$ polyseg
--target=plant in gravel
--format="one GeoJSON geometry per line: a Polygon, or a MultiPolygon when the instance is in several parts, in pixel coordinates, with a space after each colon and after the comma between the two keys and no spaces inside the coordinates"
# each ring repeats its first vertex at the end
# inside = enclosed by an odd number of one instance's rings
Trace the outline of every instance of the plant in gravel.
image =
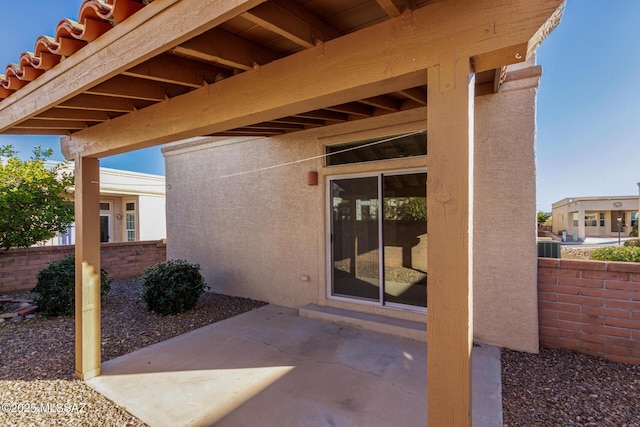
{"type": "Polygon", "coordinates": [[[143,279],[143,289],[140,298],[147,304],[148,310],[164,315],[181,313],[193,309],[199,297],[205,289],[209,289],[199,271],[200,264],[191,264],[184,260],[171,260],[151,266],[145,269],[143,279]]]}
{"type": "Polygon", "coordinates": [[[598,248],[592,252],[590,258],[593,260],[610,261],[633,262],[640,262],[640,246],[608,246],[606,247],[598,248]]]}
{"type": "Polygon", "coordinates": [[[640,245],[640,239],[633,239],[625,241],[623,245],[625,246],[632,247],[639,247],[640,245]]]}
{"type": "MultiPolygon", "coordinates": [[[[74,314],[75,300],[75,256],[71,255],[48,263],[48,267],[40,271],[37,276],[37,284],[33,291],[38,294],[35,300],[40,312],[45,316],[66,316],[74,314]]],[[[100,281],[100,289],[101,297],[104,298],[110,289],[110,283],[107,272],[101,268],[100,281]]]]}

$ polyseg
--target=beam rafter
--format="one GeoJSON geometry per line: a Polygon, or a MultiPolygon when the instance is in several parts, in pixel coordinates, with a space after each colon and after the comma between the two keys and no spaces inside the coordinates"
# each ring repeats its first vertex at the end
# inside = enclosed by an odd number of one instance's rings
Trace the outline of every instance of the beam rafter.
{"type": "MultiPolygon", "coordinates": [[[[65,156],[72,157],[78,151],[90,156],[105,156],[195,136],[212,134],[257,123],[317,110],[330,106],[424,85],[426,69],[438,64],[455,53],[467,57],[527,42],[537,37],[540,28],[554,25],[555,12],[564,5],[562,0],[541,0],[533,4],[526,0],[505,3],[497,14],[492,0],[476,0],[463,9],[450,2],[435,2],[410,13],[410,19],[403,15],[329,41],[313,49],[307,49],[265,65],[182,95],[110,121],[109,126],[98,124],[64,139],[62,145],[65,156]],[[327,75],[333,76],[330,86],[326,83],[327,75]],[[387,48],[392,39],[395,49],[387,48]],[[246,105],[251,105],[251,112],[247,111],[246,105]]],[[[453,82],[442,80],[444,86],[453,82]]]]}
{"type": "Polygon", "coordinates": [[[102,83],[86,91],[87,94],[121,98],[133,99],[159,102],[168,98],[164,88],[156,83],[148,80],[124,76],[119,76],[102,83]]]}
{"type": "Polygon", "coordinates": [[[207,62],[216,63],[233,68],[241,70],[251,70],[256,64],[261,65],[271,62],[282,57],[282,55],[276,52],[219,28],[215,28],[199,36],[187,41],[169,51],[174,54],[207,62]]]}
{"type": "Polygon", "coordinates": [[[32,120],[40,120],[44,121],[59,120],[77,121],[86,122],[103,122],[108,120],[111,118],[104,112],[92,110],[76,110],[52,109],[48,111],[32,118],[32,120]]]}
{"type": "Polygon", "coordinates": [[[311,22],[283,7],[279,3],[269,3],[264,3],[244,13],[242,17],[305,48],[310,48],[314,47],[317,41],[327,41],[330,37],[315,28],[316,21],[311,22]]]}
{"type": "Polygon", "coordinates": [[[130,69],[121,74],[122,75],[146,79],[158,82],[176,84],[186,86],[192,88],[198,88],[203,86],[208,83],[230,76],[231,72],[227,70],[224,71],[219,68],[172,55],[162,54],[130,69]]]}
{"type": "Polygon", "coordinates": [[[75,97],[58,105],[56,108],[60,109],[81,110],[89,110],[111,112],[129,113],[137,110],[134,104],[131,100],[95,95],[82,94],[75,97]]]}

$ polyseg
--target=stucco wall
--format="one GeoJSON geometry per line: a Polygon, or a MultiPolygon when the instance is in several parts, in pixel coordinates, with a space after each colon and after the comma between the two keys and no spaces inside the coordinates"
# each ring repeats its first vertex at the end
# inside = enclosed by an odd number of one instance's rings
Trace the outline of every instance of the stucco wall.
{"type": "Polygon", "coordinates": [[[166,238],[166,220],[165,197],[152,195],[142,195],[138,196],[139,210],[138,216],[139,230],[138,240],[157,240],[166,238]]]}
{"type": "MultiPolygon", "coordinates": [[[[184,258],[200,264],[205,278],[215,291],[296,307],[314,303],[426,322],[426,313],[351,303],[327,298],[326,176],[379,171],[426,168],[425,156],[328,167],[319,159],[272,167],[321,155],[327,145],[426,129],[426,108],[271,138],[200,139],[168,145],[164,150],[166,158],[168,258],[184,258]],[[307,186],[307,171],[319,171],[318,186],[307,186]]],[[[476,340],[526,351],[538,351],[536,279],[534,140],[535,95],[540,68],[521,71],[518,78],[506,82],[504,94],[476,98],[476,167],[475,210],[474,326],[476,340]]]]}
{"type": "Polygon", "coordinates": [[[324,234],[318,234],[322,199],[319,187],[306,186],[307,170],[316,168],[315,163],[294,165],[262,171],[257,169],[316,155],[316,146],[314,138],[301,139],[300,134],[293,137],[274,139],[235,139],[216,144],[203,145],[178,156],[168,154],[166,164],[167,194],[167,238],[174,240],[168,246],[168,258],[184,258],[200,264],[202,273],[208,283],[215,291],[233,295],[246,296],[287,306],[297,306],[317,301],[318,272],[317,243],[324,234]],[[309,281],[300,280],[303,275],[309,276],[309,281]]]}
{"type": "Polygon", "coordinates": [[[537,298],[536,289],[537,267],[536,246],[535,125],[536,93],[540,70],[534,67],[520,71],[522,79],[506,81],[498,94],[476,98],[474,223],[474,327],[476,339],[484,343],[505,346],[521,351],[538,352],[537,298]]]}

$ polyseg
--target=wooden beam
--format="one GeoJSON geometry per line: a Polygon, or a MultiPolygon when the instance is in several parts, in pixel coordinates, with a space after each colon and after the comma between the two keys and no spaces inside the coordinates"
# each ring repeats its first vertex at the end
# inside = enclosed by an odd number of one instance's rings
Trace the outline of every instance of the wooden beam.
{"type": "Polygon", "coordinates": [[[75,256],[76,264],[75,287],[75,352],[76,356],[75,371],[79,378],[86,380],[99,375],[101,359],[100,308],[101,299],[100,292],[100,245],[99,232],[100,228],[99,219],[100,185],[99,160],[90,158],[77,158],[75,162],[75,219],[76,235],[75,256]]]}
{"type": "Polygon", "coordinates": [[[313,119],[327,120],[338,121],[348,121],[348,114],[340,113],[333,111],[326,110],[322,110],[317,110],[300,113],[294,115],[297,117],[313,119]]]}
{"type": "Polygon", "coordinates": [[[428,397],[428,424],[434,426],[471,427],[471,353],[473,345],[472,273],[473,175],[473,123],[474,81],[469,58],[462,58],[452,63],[444,63],[428,69],[428,115],[429,154],[427,158],[428,179],[427,184],[428,245],[439,249],[427,253],[427,263],[429,267],[427,336],[428,348],[428,377],[427,381],[428,397]]]}
{"type": "Polygon", "coordinates": [[[320,19],[314,14],[295,0],[270,0],[279,6],[283,9],[298,17],[305,22],[316,32],[320,33],[319,39],[324,41],[336,38],[341,35],[341,33],[324,21],[320,19]]]}
{"type": "Polygon", "coordinates": [[[320,127],[324,125],[324,120],[312,119],[300,117],[289,116],[289,117],[278,118],[271,121],[275,123],[295,124],[299,124],[303,125],[307,127],[320,127]]]}
{"type": "Polygon", "coordinates": [[[50,129],[33,129],[31,128],[21,129],[13,127],[4,131],[0,132],[0,134],[9,135],[35,135],[56,136],[60,136],[69,135],[71,132],[68,130],[62,130],[58,129],[54,130],[50,129]]]}
{"type": "Polygon", "coordinates": [[[391,111],[399,111],[399,102],[395,99],[389,96],[382,95],[379,96],[358,100],[358,102],[368,105],[373,107],[391,111]]]}
{"type": "Polygon", "coordinates": [[[46,130],[44,129],[59,130],[78,130],[86,128],[87,126],[85,123],[77,121],[63,120],[43,120],[29,119],[13,127],[16,129],[32,129],[36,130],[39,129],[46,130]]]}
{"type": "Polygon", "coordinates": [[[415,87],[417,88],[411,88],[399,91],[399,93],[406,97],[423,105],[427,105],[427,94],[425,89],[415,87]]]}
{"type": "Polygon", "coordinates": [[[83,110],[90,110],[110,112],[128,113],[136,110],[135,106],[131,100],[118,98],[108,97],[96,95],[79,95],[69,100],[64,102],[57,106],[58,109],[83,110]]]}
{"type": "Polygon", "coordinates": [[[132,99],[152,101],[162,101],[168,98],[164,88],[152,81],[123,76],[117,76],[90,89],[85,92],[87,94],[132,99]]]}
{"type": "Polygon", "coordinates": [[[164,0],[151,3],[95,40],[22,89],[18,95],[14,94],[0,103],[0,132],[16,123],[45,111],[82,93],[86,90],[113,77],[210,29],[215,27],[261,3],[266,0],[202,0],[196,1],[164,0]]]}
{"type": "Polygon", "coordinates": [[[218,28],[215,28],[199,36],[187,41],[169,51],[174,54],[207,62],[219,64],[241,70],[251,70],[256,64],[261,65],[271,62],[282,57],[283,55],[262,46],[218,28]]]}
{"type": "Polygon", "coordinates": [[[370,106],[355,102],[351,102],[349,103],[343,104],[327,107],[326,110],[355,115],[361,116],[368,117],[372,116],[374,110],[370,106]]]}
{"type": "Polygon", "coordinates": [[[306,21],[301,17],[275,3],[264,3],[242,14],[242,17],[295,43],[303,47],[308,48],[314,47],[317,41],[326,41],[328,37],[315,29],[312,24],[306,21]]]}
{"type": "Polygon", "coordinates": [[[234,130],[255,129],[278,130],[285,130],[289,131],[294,130],[300,130],[304,129],[304,125],[296,124],[292,124],[272,122],[264,122],[260,123],[244,127],[245,128],[236,129],[234,130]]]}
{"type": "Polygon", "coordinates": [[[283,134],[286,131],[282,130],[270,130],[264,129],[260,130],[258,129],[241,128],[212,134],[214,136],[253,136],[274,136],[283,134]]]}
{"type": "Polygon", "coordinates": [[[380,7],[384,10],[386,14],[393,18],[401,15],[402,11],[399,6],[395,4],[393,0],[376,0],[380,7]]]}
{"type": "Polygon", "coordinates": [[[563,0],[513,0],[497,8],[492,0],[464,2],[465,8],[454,2],[435,2],[410,13],[410,19],[404,15],[327,42],[313,49],[307,49],[279,60],[182,95],[110,121],[108,126],[100,123],[63,140],[62,147],[64,155],[73,158],[76,151],[88,156],[104,156],[201,135],[207,135],[334,105],[423,85],[426,69],[440,63],[441,57],[456,54],[469,56],[520,43],[535,35],[559,6],[563,0]],[[332,84],[326,84],[329,75],[332,84]],[[388,47],[393,39],[393,48],[388,47]]]}
{"type": "Polygon", "coordinates": [[[194,88],[198,88],[222,78],[228,77],[232,74],[228,69],[223,72],[220,68],[168,54],[162,54],[130,69],[124,72],[123,75],[128,76],[166,83],[176,84],[194,88]]]}
{"type": "Polygon", "coordinates": [[[41,120],[45,121],[54,120],[63,120],[87,122],[101,122],[109,120],[111,118],[105,113],[100,111],[88,110],[75,110],[54,108],[32,118],[32,120],[41,120]]]}

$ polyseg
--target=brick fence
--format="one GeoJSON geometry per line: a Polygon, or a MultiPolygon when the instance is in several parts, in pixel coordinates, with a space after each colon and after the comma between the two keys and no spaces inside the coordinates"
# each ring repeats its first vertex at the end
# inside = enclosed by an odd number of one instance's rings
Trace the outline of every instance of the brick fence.
{"type": "MultiPolygon", "coordinates": [[[[48,261],[53,261],[74,253],[75,246],[71,245],[55,246],[35,247],[20,249],[12,249],[0,255],[0,294],[20,292],[30,291],[37,283],[36,276],[38,272],[47,267],[48,261]]],[[[166,260],[166,243],[162,241],[141,241],[137,242],[101,243],[101,267],[107,271],[111,279],[115,279],[140,275],[143,269],[149,266],[166,260]]]]}
{"type": "Polygon", "coordinates": [[[640,364],[640,264],[633,263],[567,260],[539,258],[538,267],[539,325],[541,347],[563,348],[620,362],[640,364]]]}

